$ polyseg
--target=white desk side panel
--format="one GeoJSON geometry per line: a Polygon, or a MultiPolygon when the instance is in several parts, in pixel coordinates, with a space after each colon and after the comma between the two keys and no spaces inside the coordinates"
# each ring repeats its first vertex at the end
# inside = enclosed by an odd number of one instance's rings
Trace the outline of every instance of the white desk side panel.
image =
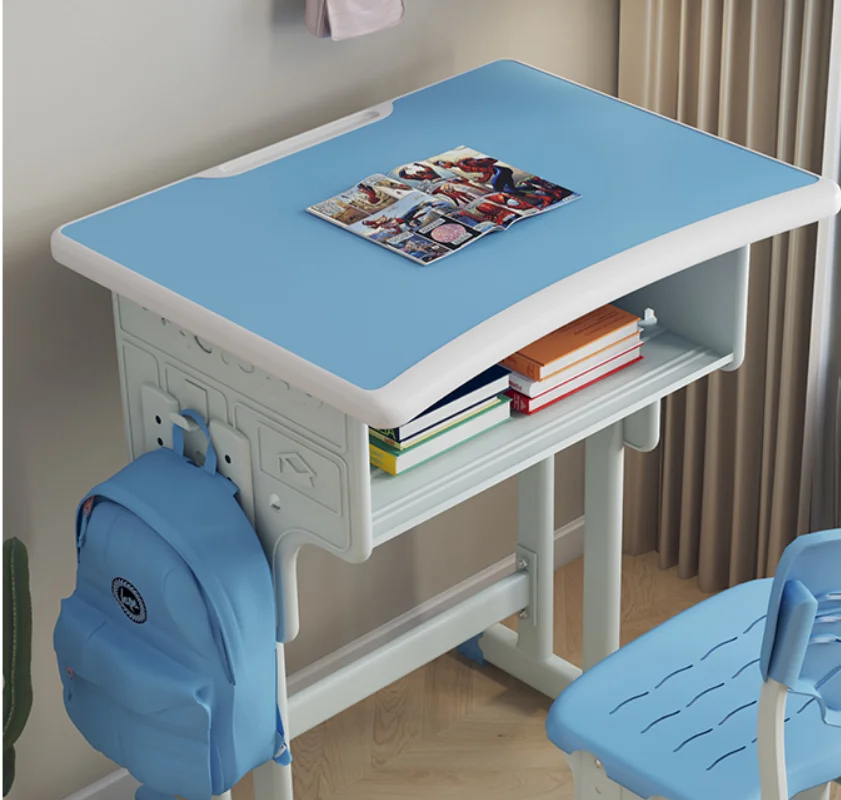
{"type": "Polygon", "coordinates": [[[749,268],[749,246],[745,246],[702,262],[652,283],[617,300],[615,304],[642,317],[646,308],[654,309],[660,325],[688,340],[704,346],[719,354],[732,353],[733,360],[721,368],[727,371],[736,370],[744,359],[747,312],[749,268]]]}
{"type": "MultiPolygon", "coordinates": [[[[208,419],[221,471],[239,485],[242,506],[252,520],[272,564],[283,621],[280,628],[286,641],[297,633],[297,591],[294,566],[299,548],[306,543],[316,545],[352,563],[368,559],[373,546],[367,426],[323,402],[128,300],[114,294],[114,311],[126,430],[132,459],[161,444],[171,446],[172,425],[167,415],[182,408],[193,408],[208,419]]],[[[204,451],[203,436],[198,430],[185,436],[185,450],[191,454],[204,451]]]]}

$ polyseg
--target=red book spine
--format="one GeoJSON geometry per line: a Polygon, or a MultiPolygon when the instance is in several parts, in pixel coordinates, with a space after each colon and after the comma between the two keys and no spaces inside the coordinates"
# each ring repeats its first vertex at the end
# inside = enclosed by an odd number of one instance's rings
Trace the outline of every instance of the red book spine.
{"type": "Polygon", "coordinates": [[[512,400],[511,406],[512,410],[528,415],[553,405],[559,401],[576,393],[592,385],[641,360],[643,356],[639,355],[638,357],[595,379],[546,403],[539,404],[539,402],[546,393],[535,398],[530,398],[514,390],[510,390],[506,393],[512,400]]]}
{"type": "Polygon", "coordinates": [[[512,399],[511,406],[512,411],[526,414],[530,414],[529,407],[529,402],[530,398],[512,389],[505,393],[512,399]]]}

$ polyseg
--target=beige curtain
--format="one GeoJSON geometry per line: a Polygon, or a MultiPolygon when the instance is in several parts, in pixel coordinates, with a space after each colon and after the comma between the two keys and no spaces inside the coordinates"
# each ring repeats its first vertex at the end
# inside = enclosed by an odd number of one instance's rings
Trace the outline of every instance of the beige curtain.
{"type": "MultiPolygon", "coordinates": [[[[818,224],[806,404],[806,426],[804,434],[803,465],[801,474],[800,527],[815,530],[841,527],[841,218],[837,215],[818,224]]],[[[841,0],[834,3],[828,76],[827,104],[822,165],[822,174],[841,184],[841,0]]]]}
{"type": "MultiPolygon", "coordinates": [[[[663,568],[677,564],[682,577],[698,575],[701,588],[710,591],[773,572],[782,550],[798,533],[798,511],[815,249],[814,226],[752,246],[746,361],[736,373],[718,373],[665,400],[661,446],[651,454],[628,453],[626,465],[626,547],[631,553],[658,549],[663,568]]],[[[832,0],[620,0],[619,97],[808,170],[820,172],[832,9],[832,0]]]]}

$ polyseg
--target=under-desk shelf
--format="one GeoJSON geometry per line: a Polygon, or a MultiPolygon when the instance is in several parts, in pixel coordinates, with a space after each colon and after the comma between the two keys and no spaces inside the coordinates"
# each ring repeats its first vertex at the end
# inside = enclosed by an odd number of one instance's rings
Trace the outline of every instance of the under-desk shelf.
{"type": "Polygon", "coordinates": [[[562,450],[600,429],[621,419],[732,361],[732,353],[723,356],[680,337],[668,330],[644,344],[641,361],[531,416],[514,415],[511,420],[396,477],[373,468],[371,474],[374,544],[379,545],[496,484],[552,453],[562,450]]]}

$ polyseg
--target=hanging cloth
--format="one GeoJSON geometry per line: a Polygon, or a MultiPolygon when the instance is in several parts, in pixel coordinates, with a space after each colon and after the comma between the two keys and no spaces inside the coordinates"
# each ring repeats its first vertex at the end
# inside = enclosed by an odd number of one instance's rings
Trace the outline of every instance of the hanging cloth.
{"type": "Polygon", "coordinates": [[[329,37],[337,41],[351,38],[389,28],[399,23],[404,13],[403,0],[306,0],[306,24],[312,34],[321,38],[329,37]]]}

